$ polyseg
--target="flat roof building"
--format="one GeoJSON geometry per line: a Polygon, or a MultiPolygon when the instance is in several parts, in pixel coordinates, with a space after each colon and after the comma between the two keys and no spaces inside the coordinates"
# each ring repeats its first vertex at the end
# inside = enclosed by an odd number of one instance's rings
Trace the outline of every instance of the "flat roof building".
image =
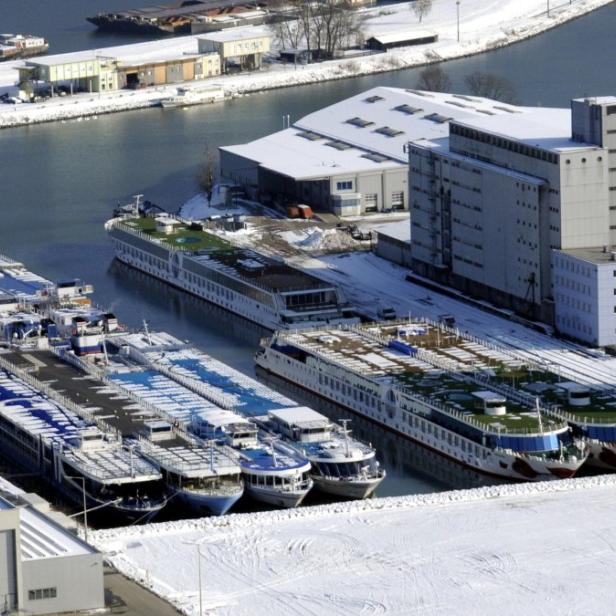
{"type": "Polygon", "coordinates": [[[616,343],[615,277],[610,281],[604,271],[615,270],[608,262],[608,247],[616,244],[616,161],[616,97],[572,100],[571,109],[519,107],[494,102],[494,108],[507,110],[504,114],[449,119],[447,137],[415,140],[409,146],[413,269],[419,274],[453,286],[465,292],[555,325],[559,332],[599,346],[616,343]],[[589,274],[582,283],[582,272],[589,274]]]}
{"type": "Polygon", "coordinates": [[[407,210],[409,202],[407,183],[408,157],[405,150],[408,141],[421,138],[438,139],[448,135],[448,121],[452,118],[478,118],[486,114],[507,114],[506,110],[494,101],[444,94],[429,95],[418,91],[384,87],[377,87],[303,117],[288,128],[249,143],[221,148],[221,174],[240,183],[256,196],[277,201],[306,203],[321,211],[328,210],[342,216],[355,215],[386,210],[407,210]]]}
{"type": "Polygon", "coordinates": [[[72,612],[83,610],[100,610],[104,608],[103,569],[102,554],[30,506],[17,506],[0,496],[0,614],[42,614],[72,612]]]}

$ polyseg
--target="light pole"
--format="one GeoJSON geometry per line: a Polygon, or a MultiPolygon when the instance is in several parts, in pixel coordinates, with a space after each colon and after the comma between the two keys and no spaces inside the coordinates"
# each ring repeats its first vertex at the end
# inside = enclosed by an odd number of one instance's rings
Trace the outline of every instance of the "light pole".
{"type": "Polygon", "coordinates": [[[85,478],[82,476],[66,476],[67,478],[76,480],[80,480],[82,483],[83,507],[84,532],[84,539],[87,544],[88,541],[88,531],[87,510],[86,497],[85,482],[85,478]]]}
{"type": "Polygon", "coordinates": [[[200,544],[198,543],[196,544],[198,559],[198,572],[199,594],[199,616],[203,615],[202,591],[202,584],[201,563],[201,559],[200,544]]]}
{"type": "Polygon", "coordinates": [[[459,44],[460,40],[460,0],[456,0],[457,21],[457,41],[459,44]]]}

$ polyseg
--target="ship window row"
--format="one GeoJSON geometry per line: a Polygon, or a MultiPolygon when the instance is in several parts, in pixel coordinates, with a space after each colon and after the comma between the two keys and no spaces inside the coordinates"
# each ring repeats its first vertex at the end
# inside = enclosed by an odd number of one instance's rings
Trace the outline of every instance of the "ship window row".
{"type": "Polygon", "coordinates": [[[456,435],[450,431],[439,427],[433,424],[429,421],[408,413],[407,416],[407,423],[418,430],[427,434],[432,435],[451,446],[460,448],[462,452],[474,453],[478,457],[486,458],[486,452],[482,450],[480,446],[472,444],[465,439],[456,435]]]}
{"type": "Polygon", "coordinates": [[[252,299],[263,304],[274,306],[274,303],[270,293],[263,291],[241,281],[226,275],[223,273],[209,269],[189,259],[185,264],[186,269],[200,277],[204,278],[252,299]]]}
{"type": "Polygon", "coordinates": [[[334,391],[339,391],[344,395],[350,397],[352,396],[354,400],[365,404],[370,407],[374,408],[378,405],[378,401],[376,397],[366,392],[361,391],[356,385],[352,386],[341,382],[336,378],[321,374],[319,374],[319,384],[324,385],[334,391]]]}

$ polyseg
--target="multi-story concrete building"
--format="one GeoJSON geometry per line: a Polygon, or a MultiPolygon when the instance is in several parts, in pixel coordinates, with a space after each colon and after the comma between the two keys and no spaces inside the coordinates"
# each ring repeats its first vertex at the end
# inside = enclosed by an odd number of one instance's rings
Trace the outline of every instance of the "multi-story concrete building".
{"type": "MultiPolygon", "coordinates": [[[[616,322],[613,305],[611,312],[613,323],[573,329],[568,323],[582,323],[569,314],[574,305],[581,315],[592,303],[595,312],[597,298],[603,295],[603,276],[593,275],[584,283],[588,294],[584,301],[577,299],[565,309],[560,298],[568,296],[555,277],[558,268],[558,280],[568,279],[567,273],[590,268],[588,259],[600,249],[599,263],[606,263],[603,247],[616,243],[616,97],[573,100],[571,109],[532,108],[498,105],[506,114],[449,120],[449,136],[440,139],[414,141],[409,146],[409,187],[411,206],[413,269],[420,274],[525,314],[555,324],[562,332],[594,344],[604,345],[616,343],[616,322]],[[573,269],[562,270],[562,263],[578,260],[573,269]]],[[[601,308],[599,318],[606,319],[606,311],[601,308]]],[[[470,106],[475,99],[467,97],[470,106]]]]}

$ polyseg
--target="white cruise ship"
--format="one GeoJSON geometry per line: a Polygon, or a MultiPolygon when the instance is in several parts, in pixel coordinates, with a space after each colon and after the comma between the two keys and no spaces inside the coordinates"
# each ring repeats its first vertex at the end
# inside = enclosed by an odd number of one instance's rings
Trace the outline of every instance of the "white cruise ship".
{"type": "Polygon", "coordinates": [[[338,287],[279,261],[247,249],[234,247],[225,240],[205,230],[200,223],[186,222],[168,215],[141,216],[136,212],[124,214],[107,222],[106,229],[114,242],[116,256],[118,260],[269,329],[301,329],[332,324],[350,324],[359,322],[338,287]]]}
{"type": "Polygon", "coordinates": [[[535,396],[513,387],[512,383],[541,380],[542,374],[502,351],[431,322],[393,323],[292,332],[278,332],[270,339],[264,340],[255,360],[260,367],[272,373],[355,412],[464,465],[486,474],[518,480],[538,480],[573,476],[589,456],[587,443],[575,437],[568,423],[540,404],[535,396]]]}

